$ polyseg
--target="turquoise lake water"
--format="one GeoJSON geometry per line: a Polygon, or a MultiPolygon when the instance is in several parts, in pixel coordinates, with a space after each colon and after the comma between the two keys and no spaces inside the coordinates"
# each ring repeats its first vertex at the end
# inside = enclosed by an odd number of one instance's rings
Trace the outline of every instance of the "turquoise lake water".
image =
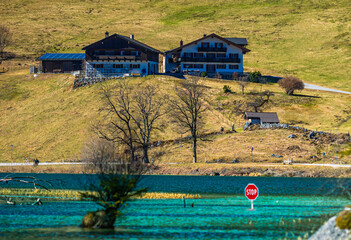
{"type": "MultiPolygon", "coordinates": [[[[0,205],[0,239],[7,239],[109,239],[294,239],[308,235],[319,228],[325,220],[341,211],[345,205],[350,203],[347,199],[339,196],[325,195],[336,183],[335,179],[264,178],[246,177],[192,177],[170,176],[153,176],[147,181],[152,191],[181,192],[188,188],[186,192],[199,193],[209,192],[201,199],[187,199],[185,209],[181,199],[163,200],[136,200],[129,203],[123,210],[123,216],[116,221],[115,230],[84,230],[79,227],[81,220],[87,211],[94,211],[99,207],[95,204],[88,202],[46,202],[41,206],[19,205],[14,206],[0,205]],[[255,202],[255,210],[250,210],[250,203],[244,195],[244,188],[249,181],[255,183],[260,189],[260,195],[255,202]],[[278,189],[285,186],[283,190],[278,189]]],[[[54,177],[50,174],[47,178],[54,177]]]]}

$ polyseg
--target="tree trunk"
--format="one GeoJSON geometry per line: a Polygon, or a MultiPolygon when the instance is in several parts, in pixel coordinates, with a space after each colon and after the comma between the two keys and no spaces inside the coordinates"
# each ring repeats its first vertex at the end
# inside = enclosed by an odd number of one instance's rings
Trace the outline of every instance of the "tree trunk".
{"type": "Polygon", "coordinates": [[[143,163],[149,163],[148,154],[148,145],[143,145],[143,163]]]}
{"type": "Polygon", "coordinates": [[[195,136],[197,135],[193,136],[193,163],[196,163],[197,161],[197,136],[195,136]]]}
{"type": "Polygon", "coordinates": [[[295,90],[290,90],[286,93],[289,95],[293,95],[294,91],[295,90]]]}

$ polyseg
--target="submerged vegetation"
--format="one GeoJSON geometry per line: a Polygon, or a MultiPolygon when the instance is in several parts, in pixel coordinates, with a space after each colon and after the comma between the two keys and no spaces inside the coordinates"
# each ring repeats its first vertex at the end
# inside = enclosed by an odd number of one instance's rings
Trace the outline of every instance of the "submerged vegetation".
{"type": "MultiPolygon", "coordinates": [[[[81,190],[67,190],[53,189],[49,191],[40,189],[33,190],[35,189],[11,188],[0,188],[0,198],[15,197],[22,197],[35,198],[39,197],[56,198],[62,200],[87,200],[81,197],[81,190]]],[[[177,193],[172,193],[152,192],[148,192],[138,196],[131,198],[140,199],[181,199],[184,197],[188,199],[196,199],[201,198],[201,194],[177,193]]],[[[92,195],[97,193],[91,192],[92,195]]]]}

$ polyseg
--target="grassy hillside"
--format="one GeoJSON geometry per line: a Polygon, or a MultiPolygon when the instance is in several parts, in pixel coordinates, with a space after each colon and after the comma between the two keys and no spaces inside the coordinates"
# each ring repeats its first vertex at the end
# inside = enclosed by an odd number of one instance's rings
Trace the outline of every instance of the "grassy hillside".
{"type": "MultiPolygon", "coordinates": [[[[99,94],[101,83],[72,90],[73,76],[66,74],[42,74],[37,77],[28,74],[26,69],[19,69],[1,75],[0,90],[0,162],[10,161],[10,145],[14,144],[14,162],[23,162],[27,159],[38,158],[42,161],[57,161],[79,159],[82,148],[91,136],[90,126],[99,119],[98,110],[102,103],[99,94]]],[[[341,132],[345,133],[351,130],[351,120],[341,121],[347,119],[347,115],[343,110],[350,108],[351,96],[341,94],[304,90],[300,96],[287,96],[275,85],[250,84],[246,90],[247,94],[243,95],[235,82],[231,81],[202,79],[201,82],[209,88],[205,99],[208,109],[205,120],[206,126],[203,133],[218,132],[222,126],[228,131],[234,122],[239,133],[215,135],[199,143],[199,161],[231,161],[236,157],[243,161],[250,161],[249,149],[253,146],[255,150],[255,160],[262,162],[273,162],[278,160],[270,157],[272,153],[294,158],[299,161],[311,161],[310,157],[314,155],[320,158],[322,152],[326,150],[328,159],[333,157],[337,151],[343,150],[343,146],[329,143],[313,145],[300,134],[297,139],[288,139],[287,136],[294,132],[286,130],[256,130],[252,132],[242,132],[241,128],[244,122],[242,118],[231,114],[234,101],[244,100],[251,97],[250,92],[255,90],[259,91],[269,89],[275,94],[272,98],[273,102],[266,106],[265,111],[277,111],[281,122],[294,123],[312,130],[322,130],[335,133],[341,132]],[[236,93],[230,94],[223,94],[223,87],[226,83],[236,93]]],[[[177,141],[151,150],[152,155],[162,162],[181,162],[191,161],[191,144],[187,141],[177,141]]],[[[175,78],[159,76],[150,76],[146,78],[129,78],[131,85],[141,87],[146,83],[157,84],[163,93],[174,94],[174,84],[181,80],[175,78]]],[[[163,132],[158,132],[152,141],[177,139],[186,137],[178,133],[170,122],[170,116],[165,116],[161,121],[167,126],[163,132]]],[[[117,82],[112,80],[104,83],[112,88],[117,82]]]]}
{"type": "Polygon", "coordinates": [[[137,39],[161,50],[167,50],[178,46],[179,40],[183,39],[185,43],[201,37],[203,33],[215,33],[227,37],[247,37],[249,44],[248,48],[253,50],[245,56],[245,71],[258,70],[265,74],[284,75],[295,75],[308,82],[336,88],[351,91],[350,65],[351,51],[350,31],[351,23],[351,7],[348,0],[326,0],[322,1],[312,0],[299,1],[279,0],[235,0],[231,1],[223,0],[207,0],[203,1],[189,0],[137,0],[133,1],[125,0],[114,1],[102,0],[69,0],[45,1],[45,8],[43,1],[35,0],[13,0],[0,2],[0,22],[8,25],[13,33],[14,44],[7,50],[21,56],[37,57],[44,52],[80,52],[81,48],[103,37],[105,31],[127,35],[133,33],[137,39]]]}

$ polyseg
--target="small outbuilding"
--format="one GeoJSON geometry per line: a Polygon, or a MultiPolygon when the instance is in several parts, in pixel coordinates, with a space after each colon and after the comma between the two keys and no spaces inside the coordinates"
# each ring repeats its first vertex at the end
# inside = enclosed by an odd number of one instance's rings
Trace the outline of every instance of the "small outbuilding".
{"type": "Polygon", "coordinates": [[[244,118],[248,120],[251,124],[263,124],[267,123],[272,124],[278,124],[279,122],[278,116],[276,112],[245,112],[244,118]]]}
{"type": "Polygon", "coordinates": [[[85,53],[47,53],[43,55],[38,59],[42,62],[41,67],[43,73],[71,73],[71,72],[83,70],[85,58],[85,53]]]}

